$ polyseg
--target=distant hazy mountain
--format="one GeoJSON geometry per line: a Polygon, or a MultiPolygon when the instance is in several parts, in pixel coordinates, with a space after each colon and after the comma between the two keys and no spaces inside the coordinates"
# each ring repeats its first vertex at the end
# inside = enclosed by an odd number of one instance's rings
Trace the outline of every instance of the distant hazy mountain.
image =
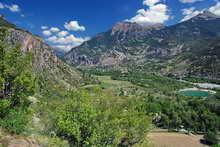
{"type": "Polygon", "coordinates": [[[58,48],[54,48],[53,46],[53,49],[52,49],[54,53],[57,57],[62,58],[65,56],[66,52],[58,48]]]}
{"type": "MultiPolygon", "coordinates": [[[[207,73],[203,73],[199,71],[195,71],[196,55],[201,56],[200,59],[206,55],[201,53],[206,52],[209,44],[220,37],[220,17],[207,11],[206,11],[188,20],[175,25],[166,27],[161,24],[145,27],[136,23],[124,22],[118,24],[108,31],[97,35],[90,40],[73,49],[65,55],[65,58],[68,63],[82,67],[92,67],[108,69],[131,70],[140,70],[148,72],[173,73],[181,75],[186,74],[193,74],[213,78],[220,78],[220,70],[215,73],[207,71],[207,73]]],[[[217,55],[213,52],[212,57],[217,55]]],[[[215,62],[213,66],[218,66],[215,62]]]]}

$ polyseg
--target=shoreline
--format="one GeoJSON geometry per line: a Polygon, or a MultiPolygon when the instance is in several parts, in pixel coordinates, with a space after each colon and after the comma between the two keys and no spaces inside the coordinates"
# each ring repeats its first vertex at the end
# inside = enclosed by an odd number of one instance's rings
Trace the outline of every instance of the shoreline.
{"type": "Polygon", "coordinates": [[[195,91],[208,92],[212,94],[216,94],[216,91],[204,89],[202,89],[194,87],[195,88],[188,88],[180,90],[178,91],[180,92],[191,91],[195,91]]]}

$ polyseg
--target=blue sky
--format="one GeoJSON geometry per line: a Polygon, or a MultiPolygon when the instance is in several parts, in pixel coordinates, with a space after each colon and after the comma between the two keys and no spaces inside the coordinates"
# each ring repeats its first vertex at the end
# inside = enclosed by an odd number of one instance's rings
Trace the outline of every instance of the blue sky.
{"type": "Polygon", "coordinates": [[[127,21],[136,22],[142,25],[149,25],[157,23],[163,23],[166,25],[172,25],[185,20],[189,19],[204,10],[209,10],[217,15],[220,15],[220,0],[110,0],[45,0],[0,0],[0,13],[4,15],[6,18],[20,27],[28,30],[35,34],[42,36],[51,45],[66,51],[88,39],[98,33],[103,32],[109,29],[118,22],[123,21],[127,21]]]}

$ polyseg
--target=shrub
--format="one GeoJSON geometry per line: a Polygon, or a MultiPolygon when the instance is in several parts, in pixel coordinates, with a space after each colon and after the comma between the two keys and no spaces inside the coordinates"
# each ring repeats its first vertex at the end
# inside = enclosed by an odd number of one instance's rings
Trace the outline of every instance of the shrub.
{"type": "Polygon", "coordinates": [[[1,126],[7,128],[10,132],[18,134],[24,131],[28,120],[28,107],[30,103],[26,97],[33,95],[35,91],[36,83],[36,79],[32,73],[32,62],[31,58],[32,56],[28,54],[24,55],[21,50],[19,45],[11,46],[7,44],[4,40],[7,33],[7,29],[0,28],[0,114],[1,126]]]}
{"type": "Polygon", "coordinates": [[[19,134],[25,132],[23,131],[27,131],[26,130],[27,125],[31,118],[31,114],[29,110],[26,109],[28,108],[19,108],[17,109],[11,109],[4,119],[1,119],[0,121],[0,125],[5,128],[11,133],[19,134]]]}
{"type": "Polygon", "coordinates": [[[136,111],[132,102],[120,103],[116,101],[111,95],[104,95],[100,94],[93,96],[89,95],[85,90],[80,92],[74,92],[70,94],[70,99],[66,101],[66,103],[57,109],[57,115],[56,126],[57,134],[66,138],[70,141],[72,145],[77,146],[116,146],[128,144],[130,145],[139,143],[143,141],[145,137],[145,134],[148,129],[149,125],[149,121],[143,114],[136,111]]]}
{"type": "Polygon", "coordinates": [[[220,140],[219,141],[219,137],[217,133],[216,132],[208,131],[209,132],[205,135],[204,136],[205,141],[209,144],[214,145],[218,144],[220,140]]]}

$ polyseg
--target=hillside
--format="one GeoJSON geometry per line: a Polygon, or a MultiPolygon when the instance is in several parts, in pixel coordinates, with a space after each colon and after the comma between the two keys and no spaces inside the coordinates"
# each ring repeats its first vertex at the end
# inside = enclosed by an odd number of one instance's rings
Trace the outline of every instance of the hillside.
{"type": "Polygon", "coordinates": [[[99,34],[80,46],[72,49],[65,57],[67,63],[73,64],[82,67],[97,67],[111,69],[126,70],[124,71],[133,70],[139,70],[147,72],[158,72],[166,74],[171,73],[180,75],[180,76],[192,73],[197,76],[201,75],[208,77],[219,78],[219,74],[209,72],[204,75],[198,72],[191,72],[190,69],[194,68],[192,62],[197,50],[204,51],[208,44],[217,38],[220,34],[220,17],[213,14],[210,12],[206,11],[189,20],[172,26],[166,27],[160,24],[146,27],[133,23],[126,22],[120,23],[107,32],[99,34]]]}
{"type": "Polygon", "coordinates": [[[36,75],[38,75],[40,80],[39,80],[42,86],[48,85],[53,86],[57,88],[61,88],[68,89],[72,88],[77,87],[81,84],[83,84],[83,79],[81,73],[79,72],[75,69],[66,64],[62,61],[56,56],[54,54],[52,51],[51,47],[45,43],[44,43],[43,39],[30,33],[30,32],[17,28],[17,27],[6,20],[2,17],[0,17],[0,28],[6,28],[7,32],[5,37],[5,41],[7,41],[12,46],[18,43],[21,45],[21,48],[24,53],[32,53],[33,57],[33,67],[36,75]]]}

